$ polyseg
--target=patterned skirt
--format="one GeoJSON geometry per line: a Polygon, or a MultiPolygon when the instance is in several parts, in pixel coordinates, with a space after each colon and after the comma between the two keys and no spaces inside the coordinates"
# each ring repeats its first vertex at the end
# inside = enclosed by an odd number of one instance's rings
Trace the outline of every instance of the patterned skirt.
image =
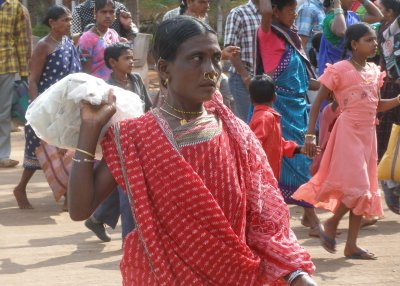
{"type": "Polygon", "coordinates": [[[39,147],[42,141],[38,138],[33,130],[30,125],[25,125],[24,132],[25,130],[25,148],[24,155],[23,168],[25,169],[36,170],[41,169],[39,162],[36,157],[35,151],[37,147],[39,147]]]}

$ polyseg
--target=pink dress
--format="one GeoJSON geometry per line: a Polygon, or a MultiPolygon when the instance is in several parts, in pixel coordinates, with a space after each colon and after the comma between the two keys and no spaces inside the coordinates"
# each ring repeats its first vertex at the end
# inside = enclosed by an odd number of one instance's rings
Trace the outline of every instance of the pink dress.
{"type": "Polygon", "coordinates": [[[380,193],[378,189],[377,168],[376,113],[379,100],[378,92],[382,84],[385,73],[380,71],[379,67],[369,62],[370,69],[365,72],[358,72],[349,61],[341,61],[333,65],[328,65],[323,75],[319,79],[321,83],[334,92],[337,101],[341,112],[332,130],[317,173],[311,178],[309,182],[303,185],[293,194],[293,198],[306,201],[317,207],[335,212],[342,202],[357,215],[376,216],[383,216],[380,193]]]}

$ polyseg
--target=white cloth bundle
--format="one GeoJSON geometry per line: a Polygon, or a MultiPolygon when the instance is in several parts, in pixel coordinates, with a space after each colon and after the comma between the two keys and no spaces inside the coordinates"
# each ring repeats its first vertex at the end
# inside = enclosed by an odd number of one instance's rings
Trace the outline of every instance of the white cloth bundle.
{"type": "Polygon", "coordinates": [[[80,113],[80,103],[83,99],[93,105],[100,105],[103,100],[107,100],[110,89],[113,89],[116,97],[116,105],[117,111],[114,115],[102,130],[100,138],[101,139],[109,126],[121,120],[138,117],[144,114],[144,104],[138,95],[134,93],[115,86],[109,85],[103,80],[84,73],[76,73],[67,76],[53,85],[35,99],[29,106],[26,113],[26,117],[28,124],[30,124],[38,137],[50,144],[62,148],[73,149],[77,146],[81,122],[80,113]]]}

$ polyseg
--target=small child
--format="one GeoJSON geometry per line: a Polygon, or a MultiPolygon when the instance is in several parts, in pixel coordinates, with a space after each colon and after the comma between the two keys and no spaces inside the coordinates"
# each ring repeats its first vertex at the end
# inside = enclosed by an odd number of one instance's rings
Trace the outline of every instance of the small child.
{"type": "Polygon", "coordinates": [[[271,77],[264,75],[260,75],[252,78],[249,87],[250,98],[254,107],[254,112],[249,125],[252,130],[260,141],[269,161],[269,163],[277,180],[279,180],[282,161],[282,156],[291,157],[300,153],[305,154],[304,146],[300,146],[294,141],[288,141],[283,138],[281,134],[280,118],[280,114],[272,108],[272,104],[276,100],[275,85],[271,77]]]}
{"type": "Polygon", "coordinates": [[[151,110],[152,103],[148,94],[146,90],[145,86],[141,77],[138,73],[131,73],[134,66],[134,57],[133,50],[127,43],[123,43],[119,42],[111,45],[106,48],[104,54],[104,59],[106,66],[112,70],[108,83],[122,88],[133,92],[139,95],[139,96],[145,104],[145,111],[151,110]]]}

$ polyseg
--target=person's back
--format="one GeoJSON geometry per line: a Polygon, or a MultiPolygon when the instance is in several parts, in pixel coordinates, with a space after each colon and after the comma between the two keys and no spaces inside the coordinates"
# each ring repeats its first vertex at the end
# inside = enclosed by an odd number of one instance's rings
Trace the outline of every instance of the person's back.
{"type": "Polygon", "coordinates": [[[24,14],[23,7],[17,0],[10,0],[6,1],[2,0],[0,3],[0,21],[1,25],[0,42],[0,168],[7,168],[16,166],[19,162],[15,160],[10,159],[11,149],[10,139],[11,123],[11,109],[15,75],[18,73],[25,81],[28,75],[28,65],[27,67],[29,43],[30,36],[26,24],[26,19],[24,14]]]}

